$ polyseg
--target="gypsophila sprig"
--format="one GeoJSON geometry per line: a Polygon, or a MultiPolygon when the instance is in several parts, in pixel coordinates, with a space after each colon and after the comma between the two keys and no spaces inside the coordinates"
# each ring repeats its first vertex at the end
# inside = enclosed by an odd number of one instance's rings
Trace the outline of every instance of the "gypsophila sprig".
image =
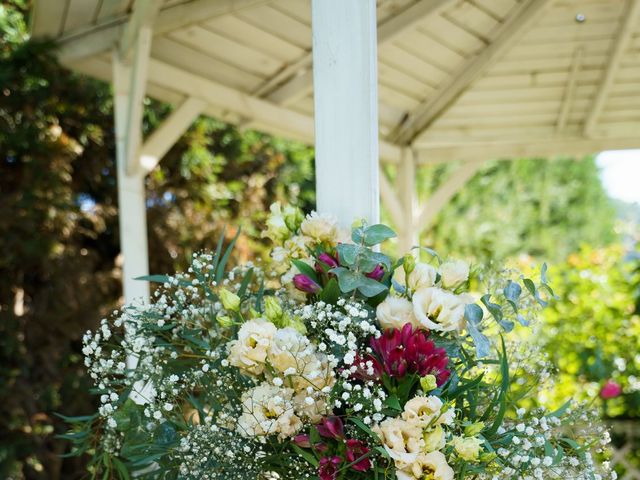
{"type": "Polygon", "coordinates": [[[553,371],[536,351],[505,336],[516,328],[525,328],[553,294],[543,271],[539,283],[510,273],[490,283],[489,292],[471,292],[473,269],[459,259],[442,259],[426,248],[424,262],[415,251],[395,261],[377,247],[395,235],[389,227],[357,222],[349,234],[332,217],[315,213],[305,216],[295,207],[272,206],[265,235],[274,241],[270,264],[263,268],[250,262],[227,271],[226,265],[237,236],[225,250],[221,239],[215,251],[195,254],[187,272],[169,276],[153,275],[143,279],[158,284],[151,303],[126,305],[83,337],[83,355],[101,405],[95,415],[65,419],[72,425],[66,437],[74,444],[74,453],[90,455],[90,473],[94,478],[223,479],[383,479],[414,480],[493,479],[599,479],[613,476],[597,466],[593,456],[604,450],[609,437],[586,406],[569,404],[555,412],[525,409],[538,384],[553,385],[553,371]]]}

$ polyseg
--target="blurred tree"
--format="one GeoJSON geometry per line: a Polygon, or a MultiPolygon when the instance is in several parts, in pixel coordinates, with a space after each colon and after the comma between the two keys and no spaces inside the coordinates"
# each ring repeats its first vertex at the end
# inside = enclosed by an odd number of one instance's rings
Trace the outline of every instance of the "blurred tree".
{"type": "MultiPolygon", "coordinates": [[[[81,336],[120,301],[120,280],[116,185],[111,91],[107,85],[69,72],[54,62],[49,45],[29,43],[26,25],[27,1],[11,0],[0,5],[0,204],[3,210],[0,219],[0,460],[0,478],[78,478],[84,474],[78,460],[59,458],[67,445],[53,437],[60,425],[53,413],[82,414],[93,410],[80,354],[81,336]]],[[[272,200],[292,199],[308,211],[313,205],[313,153],[308,147],[250,131],[245,133],[216,120],[200,118],[147,179],[147,196],[151,271],[155,273],[181,269],[192,251],[213,246],[225,223],[244,226],[245,234],[239,252],[243,256],[264,252],[259,226],[272,200]]],[[[148,100],[146,107],[144,130],[150,132],[170,111],[169,107],[148,100]]]]}
{"type": "MultiPolygon", "coordinates": [[[[424,235],[422,243],[433,247],[440,253],[457,255],[482,261],[499,260],[524,253],[550,260],[560,260],[583,244],[604,245],[617,238],[614,231],[615,210],[601,183],[594,158],[580,160],[562,159],[555,160],[531,159],[492,162],[473,178],[439,214],[430,230],[424,235]]],[[[442,165],[420,173],[425,196],[428,203],[428,192],[433,191],[446,177],[450,166],[442,165]]]]}

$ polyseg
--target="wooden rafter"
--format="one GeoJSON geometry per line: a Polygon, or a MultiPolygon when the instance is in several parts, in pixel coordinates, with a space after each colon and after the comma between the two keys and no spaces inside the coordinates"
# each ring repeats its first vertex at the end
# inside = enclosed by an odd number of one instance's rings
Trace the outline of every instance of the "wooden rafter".
{"type": "Polygon", "coordinates": [[[556,129],[557,133],[561,133],[565,129],[573,103],[578,76],[581,68],[584,55],[584,46],[580,46],[575,49],[569,74],[556,124],[556,129]]]}
{"type": "MultiPolygon", "coordinates": [[[[418,0],[410,5],[406,9],[378,25],[378,47],[393,40],[397,35],[410,28],[430,15],[435,15],[453,4],[455,0],[418,0]]],[[[298,66],[288,73],[292,76],[286,81],[275,88],[270,89],[265,86],[275,87],[277,84],[270,79],[257,90],[271,100],[286,105],[310,93],[313,87],[313,75],[310,69],[312,61],[310,53],[297,62],[298,66]],[[309,70],[300,74],[300,70],[305,67],[309,70]]]]}
{"type": "Polygon", "coordinates": [[[391,217],[396,228],[402,231],[406,228],[404,221],[404,213],[403,206],[394,188],[383,169],[381,169],[379,173],[380,195],[381,201],[391,217]]]}
{"type": "Polygon", "coordinates": [[[623,56],[628,46],[640,15],[640,0],[628,0],[621,19],[622,22],[612,48],[606,68],[599,86],[599,88],[584,125],[584,132],[585,136],[591,136],[607,100],[609,92],[612,86],[623,56]]]}
{"type": "MultiPolygon", "coordinates": [[[[154,35],[160,35],[186,26],[205,19],[210,19],[267,3],[274,0],[195,0],[187,3],[177,3],[159,11],[154,27],[154,35]]],[[[87,57],[103,53],[113,48],[121,37],[123,30],[131,15],[125,15],[105,20],[105,22],[80,31],[74,31],[58,39],[59,46],[58,57],[63,63],[69,63],[87,57]]]]}
{"type": "Polygon", "coordinates": [[[477,54],[470,58],[431,94],[430,98],[421,104],[403,120],[390,137],[394,143],[403,144],[409,144],[422,133],[449,108],[462,93],[503,55],[525,31],[527,27],[537,20],[551,0],[525,0],[519,5],[514,13],[495,29],[490,38],[490,44],[477,54]]]}

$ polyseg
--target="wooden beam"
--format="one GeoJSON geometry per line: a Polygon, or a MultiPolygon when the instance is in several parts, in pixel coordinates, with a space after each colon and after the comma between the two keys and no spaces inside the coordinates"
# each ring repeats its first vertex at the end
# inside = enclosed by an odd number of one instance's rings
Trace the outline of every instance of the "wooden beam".
{"type": "Polygon", "coordinates": [[[636,28],[640,14],[640,0],[627,0],[626,6],[623,13],[620,27],[610,53],[608,62],[593,103],[584,125],[584,134],[588,137],[592,136],[601,113],[604,108],[610,90],[612,86],[620,65],[622,57],[627,49],[632,36],[636,28]]]}
{"type": "Polygon", "coordinates": [[[153,26],[161,4],[160,0],[136,0],[133,5],[133,11],[125,27],[122,35],[118,43],[119,51],[121,58],[126,59],[129,55],[131,51],[135,49],[139,42],[140,36],[147,36],[151,39],[153,26]]]}
{"type": "Polygon", "coordinates": [[[402,209],[402,216],[401,227],[398,237],[398,243],[399,255],[408,252],[418,244],[418,232],[415,226],[415,218],[417,203],[416,178],[416,169],[415,152],[409,148],[404,148],[401,164],[398,167],[398,172],[396,184],[396,190],[399,196],[402,209]]]}
{"type": "Polygon", "coordinates": [[[537,20],[551,0],[525,0],[517,7],[515,12],[495,29],[491,34],[491,43],[476,55],[470,58],[462,65],[430,95],[429,99],[422,103],[401,122],[390,137],[396,144],[410,144],[418,135],[422,133],[454,103],[457,98],[510,48],[525,31],[527,27],[537,20]]]}
{"type": "MultiPolygon", "coordinates": [[[[377,33],[379,47],[393,40],[397,35],[410,28],[430,15],[436,15],[458,0],[418,0],[402,11],[379,24],[377,33]]],[[[257,90],[263,95],[267,92],[269,100],[285,105],[289,104],[311,92],[313,85],[313,75],[311,71],[300,74],[301,68],[311,68],[312,58],[310,53],[303,61],[298,61],[299,65],[288,73],[290,78],[276,88],[271,88],[282,82],[274,82],[270,79],[257,90]]]]}
{"type": "Polygon", "coordinates": [[[640,148],[640,137],[599,138],[571,137],[561,137],[556,139],[540,138],[523,138],[506,141],[464,142],[453,144],[419,144],[413,145],[418,151],[418,163],[422,165],[452,161],[465,160],[471,161],[564,156],[582,156],[594,154],[604,150],[633,149],[640,148]]]}
{"type": "Polygon", "coordinates": [[[581,68],[584,55],[584,46],[580,46],[576,48],[573,57],[571,67],[568,78],[556,124],[556,132],[560,134],[565,129],[573,103],[575,90],[579,73],[581,68]]]}
{"type": "Polygon", "coordinates": [[[199,98],[189,97],[168,116],[159,127],[158,126],[145,142],[140,151],[141,163],[146,172],[152,171],[163,157],[184,133],[198,116],[203,112],[207,105],[207,103],[199,98]]]}
{"type": "Polygon", "coordinates": [[[435,217],[442,209],[459,191],[477,172],[483,165],[483,161],[477,161],[473,162],[466,162],[460,165],[443,184],[438,187],[427,200],[418,217],[415,223],[415,229],[417,233],[421,232],[431,224],[435,217]]]}
{"type": "MultiPolygon", "coordinates": [[[[274,0],[195,0],[190,2],[174,4],[166,8],[162,8],[158,14],[154,27],[154,35],[160,35],[192,24],[201,21],[229,14],[267,3],[274,0]]],[[[103,23],[68,34],[58,40],[59,47],[58,57],[62,63],[69,63],[87,57],[103,53],[112,49],[118,42],[131,15],[124,15],[116,18],[106,19],[103,23]]]]}
{"type": "Polygon", "coordinates": [[[393,186],[387,177],[383,169],[381,169],[379,174],[380,196],[382,204],[388,212],[392,220],[394,225],[399,231],[403,231],[405,228],[403,207],[399,198],[393,186]]]}
{"type": "Polygon", "coordinates": [[[317,208],[320,213],[335,215],[342,227],[350,227],[354,220],[364,219],[371,224],[379,223],[379,175],[376,18],[376,0],[312,0],[313,62],[314,88],[316,190],[317,208]]]}

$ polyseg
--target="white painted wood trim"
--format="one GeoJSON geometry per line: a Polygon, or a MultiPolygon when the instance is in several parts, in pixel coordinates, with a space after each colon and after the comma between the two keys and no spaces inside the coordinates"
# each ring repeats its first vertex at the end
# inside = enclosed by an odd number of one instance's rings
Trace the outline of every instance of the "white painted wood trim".
{"type": "Polygon", "coordinates": [[[585,122],[584,129],[584,135],[588,137],[592,136],[597,123],[604,108],[611,88],[613,84],[623,56],[628,46],[634,32],[637,27],[638,19],[640,16],[640,0],[627,0],[627,4],[622,17],[622,22],[610,54],[606,69],[603,76],[593,104],[585,122]]]}
{"type": "Polygon", "coordinates": [[[355,219],[365,219],[371,223],[379,222],[379,189],[377,75],[376,0],[312,0],[313,52],[315,100],[316,190],[318,212],[335,215],[342,226],[350,226],[355,219]]]}
{"type": "Polygon", "coordinates": [[[460,165],[442,185],[435,190],[425,203],[416,221],[415,226],[416,234],[418,234],[431,225],[431,223],[437,215],[442,209],[479,170],[485,162],[479,161],[467,162],[460,165]]]}
{"type": "Polygon", "coordinates": [[[402,204],[393,186],[382,169],[381,169],[379,174],[380,190],[380,196],[382,204],[388,212],[392,220],[395,227],[398,231],[398,236],[404,229],[404,213],[402,204]]]}
{"type": "Polygon", "coordinates": [[[133,5],[133,11],[130,18],[125,27],[122,35],[118,43],[119,51],[122,58],[126,59],[132,51],[138,47],[138,39],[143,29],[152,29],[152,28],[161,5],[161,0],[136,0],[133,5]]]}
{"type": "Polygon", "coordinates": [[[163,122],[147,139],[141,149],[140,157],[142,166],[146,172],[152,171],[163,157],[191,125],[196,118],[202,113],[207,106],[207,102],[195,97],[189,97],[170,114],[163,122]]]}
{"type": "Polygon", "coordinates": [[[442,115],[461,94],[505,53],[525,31],[527,27],[537,21],[551,0],[525,0],[509,18],[499,25],[494,34],[489,45],[467,61],[451,75],[450,80],[441,83],[440,87],[424,102],[419,105],[396,129],[391,138],[396,144],[411,144],[413,140],[425,131],[438,117],[442,115]]]}
{"type": "Polygon", "coordinates": [[[559,134],[565,129],[574,99],[576,86],[584,55],[584,46],[578,46],[575,50],[567,83],[563,96],[561,106],[556,124],[556,130],[559,134]]]}
{"type": "Polygon", "coordinates": [[[412,247],[418,244],[418,232],[415,226],[415,218],[417,206],[416,171],[415,152],[409,148],[404,148],[401,164],[398,167],[398,176],[396,184],[396,190],[398,193],[402,209],[402,215],[401,228],[398,234],[398,253],[403,254],[409,252],[412,247]]]}
{"type": "Polygon", "coordinates": [[[120,246],[123,257],[123,271],[122,278],[125,302],[141,301],[149,301],[149,286],[148,282],[133,280],[137,277],[149,274],[148,261],[148,250],[146,212],[145,177],[144,173],[140,171],[132,175],[128,173],[126,168],[127,160],[130,150],[127,146],[128,110],[130,102],[130,68],[122,62],[118,53],[114,50],[113,59],[114,117],[116,140],[116,149],[120,246]]]}

